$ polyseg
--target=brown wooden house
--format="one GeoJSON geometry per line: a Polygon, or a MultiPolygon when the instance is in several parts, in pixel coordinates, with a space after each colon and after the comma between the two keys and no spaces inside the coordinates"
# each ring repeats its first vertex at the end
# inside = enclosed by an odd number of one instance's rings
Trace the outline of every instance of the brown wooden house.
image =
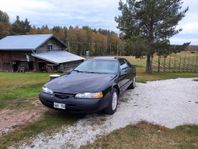
{"type": "Polygon", "coordinates": [[[38,34],[34,35],[24,35],[8,36],[0,40],[0,71],[34,71],[63,71],[68,68],[72,67],[76,65],[84,60],[84,58],[68,52],[66,50],[66,45],[61,41],[57,38],[51,34],[38,34]]]}

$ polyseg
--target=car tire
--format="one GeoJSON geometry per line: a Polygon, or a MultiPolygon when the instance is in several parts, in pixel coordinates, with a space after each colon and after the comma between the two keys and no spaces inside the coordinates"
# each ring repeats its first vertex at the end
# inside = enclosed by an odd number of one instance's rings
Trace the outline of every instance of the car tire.
{"type": "Polygon", "coordinates": [[[105,114],[113,115],[116,111],[117,110],[118,100],[118,93],[117,89],[113,88],[112,91],[111,100],[108,106],[104,111],[105,114]]]}
{"type": "Polygon", "coordinates": [[[128,88],[129,89],[134,89],[136,86],[136,77],[133,77],[133,81],[132,82],[128,88]]]}

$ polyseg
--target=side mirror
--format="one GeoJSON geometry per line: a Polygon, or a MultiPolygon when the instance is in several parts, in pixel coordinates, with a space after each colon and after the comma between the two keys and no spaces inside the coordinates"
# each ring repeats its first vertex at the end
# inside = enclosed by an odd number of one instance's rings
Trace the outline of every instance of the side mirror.
{"type": "Polygon", "coordinates": [[[127,72],[126,68],[122,68],[120,72],[120,76],[126,75],[127,73],[127,72]]]}
{"type": "Polygon", "coordinates": [[[50,76],[50,80],[56,79],[57,78],[61,76],[58,74],[53,74],[51,75],[50,76]]]}

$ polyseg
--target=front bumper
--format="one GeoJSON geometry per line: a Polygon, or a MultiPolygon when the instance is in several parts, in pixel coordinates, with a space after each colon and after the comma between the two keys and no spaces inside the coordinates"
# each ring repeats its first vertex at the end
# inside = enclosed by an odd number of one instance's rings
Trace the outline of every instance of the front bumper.
{"type": "Polygon", "coordinates": [[[110,93],[108,93],[103,97],[105,98],[99,99],[79,99],[72,97],[65,99],[61,99],[53,95],[47,94],[42,92],[41,94],[40,92],[39,98],[43,105],[44,105],[50,108],[57,109],[55,108],[54,107],[54,102],[64,104],[66,105],[66,109],[64,110],[58,109],[56,110],[66,111],[74,113],[94,113],[102,110],[106,108],[109,104],[111,97],[110,93]]]}

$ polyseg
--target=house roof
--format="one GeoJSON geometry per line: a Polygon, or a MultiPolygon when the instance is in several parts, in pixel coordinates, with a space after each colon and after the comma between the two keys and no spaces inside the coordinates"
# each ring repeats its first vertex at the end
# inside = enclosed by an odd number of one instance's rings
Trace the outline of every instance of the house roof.
{"type": "Polygon", "coordinates": [[[33,35],[20,35],[8,36],[0,40],[0,50],[34,50],[43,44],[48,40],[53,37],[63,44],[64,46],[64,43],[63,43],[51,34],[37,34],[33,35]]]}
{"type": "Polygon", "coordinates": [[[36,53],[32,54],[32,56],[37,58],[40,59],[56,64],[59,64],[69,62],[75,61],[84,60],[84,58],[74,54],[70,53],[66,51],[48,51],[50,52],[36,53]]]}

